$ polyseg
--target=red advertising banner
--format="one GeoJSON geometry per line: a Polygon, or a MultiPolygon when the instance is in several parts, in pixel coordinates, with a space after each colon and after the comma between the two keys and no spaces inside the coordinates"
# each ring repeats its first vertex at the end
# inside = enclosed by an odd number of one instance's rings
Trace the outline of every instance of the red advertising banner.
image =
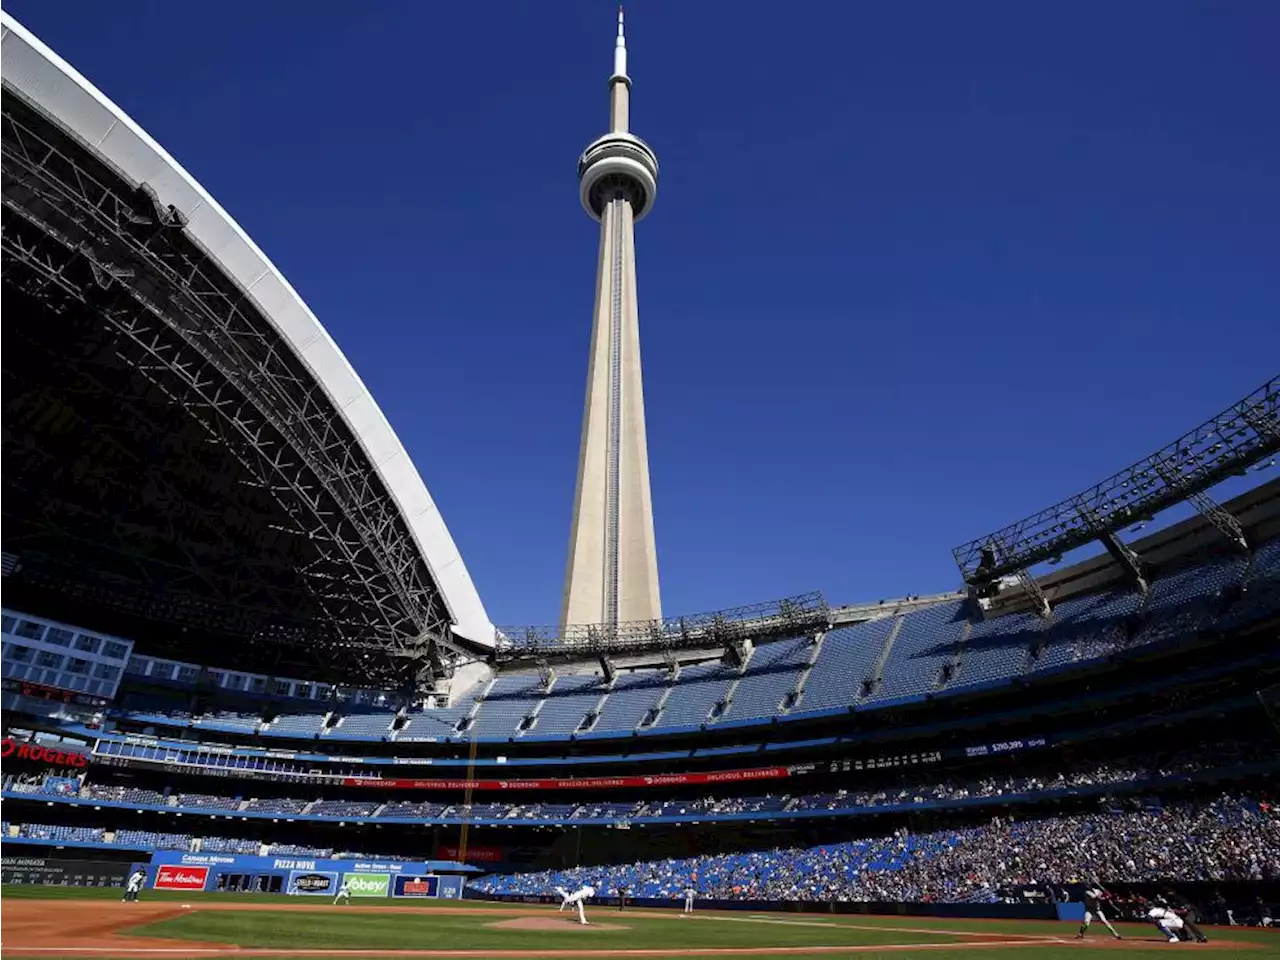
{"type": "MultiPolygon", "coordinates": [[[[466,861],[470,863],[489,863],[500,862],[503,858],[503,851],[501,847],[483,846],[468,846],[466,853],[466,861]]],[[[438,848],[438,854],[440,858],[448,860],[458,860],[458,847],[445,845],[438,848]]]]}
{"type": "Polygon", "coordinates": [[[159,890],[171,890],[192,891],[203,890],[206,884],[210,867],[204,866],[160,865],[158,868],[153,887],[159,890]]]}
{"type": "Polygon", "coordinates": [[[88,767],[88,758],[82,753],[61,750],[26,741],[19,741],[11,737],[5,737],[0,744],[0,758],[7,759],[13,758],[33,761],[59,767],[70,767],[82,769],[88,767]]]}
{"type": "Polygon", "coordinates": [[[508,780],[479,779],[472,781],[461,779],[389,779],[352,777],[343,779],[343,786],[427,790],[462,790],[469,786],[479,790],[532,790],[599,789],[710,784],[782,779],[790,776],[790,767],[769,767],[756,769],[677,774],[647,775],[596,778],[508,780]]]}

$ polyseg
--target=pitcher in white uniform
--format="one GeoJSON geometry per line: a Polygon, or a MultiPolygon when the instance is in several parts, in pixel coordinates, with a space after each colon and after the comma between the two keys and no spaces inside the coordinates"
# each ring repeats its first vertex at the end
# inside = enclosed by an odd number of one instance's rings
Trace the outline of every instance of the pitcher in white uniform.
{"type": "Polygon", "coordinates": [[[584,901],[595,896],[596,890],[592,885],[586,884],[573,893],[569,893],[561,887],[554,887],[555,891],[562,899],[559,910],[571,905],[576,906],[579,923],[584,924],[589,923],[585,918],[584,901]]]}

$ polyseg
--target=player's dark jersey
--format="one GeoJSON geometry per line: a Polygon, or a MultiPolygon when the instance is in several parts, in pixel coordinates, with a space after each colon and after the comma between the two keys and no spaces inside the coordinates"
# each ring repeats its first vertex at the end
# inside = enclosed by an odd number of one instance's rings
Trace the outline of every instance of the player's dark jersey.
{"type": "Polygon", "coordinates": [[[1086,910],[1095,915],[1099,913],[1102,907],[1102,897],[1101,892],[1095,889],[1090,889],[1085,892],[1084,897],[1084,902],[1086,910]]]}

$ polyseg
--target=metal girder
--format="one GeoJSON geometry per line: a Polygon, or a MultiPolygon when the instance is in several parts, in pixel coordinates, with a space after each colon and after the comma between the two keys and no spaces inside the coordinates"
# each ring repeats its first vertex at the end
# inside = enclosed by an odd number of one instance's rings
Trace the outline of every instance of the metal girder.
{"type": "Polygon", "coordinates": [[[201,428],[204,443],[231,458],[288,519],[295,535],[311,544],[311,559],[299,568],[311,596],[324,613],[311,639],[331,639],[360,660],[377,653],[379,660],[418,655],[449,639],[450,619],[407,525],[356,439],[319,384],[248,297],[186,236],[180,211],[158,205],[147,187],[128,183],[21,98],[4,91],[3,170],[5,284],[16,283],[51,310],[92,310],[109,329],[116,349],[149,384],[201,428]]]}
{"type": "Polygon", "coordinates": [[[986,584],[1084,545],[1097,537],[1097,532],[1080,511],[1081,503],[1104,530],[1114,531],[1209,489],[1215,484],[1280,451],[1280,377],[1274,378],[1237,403],[1189,432],[1171,444],[1092,487],[1006,527],[957,547],[953,553],[966,583],[986,584]],[[981,564],[983,550],[998,545],[999,561],[987,568],[981,564]],[[1173,472],[1161,473],[1160,465],[1171,467],[1173,472]]]}
{"type": "Polygon", "coordinates": [[[1107,551],[1125,572],[1127,577],[1144,596],[1148,593],[1148,584],[1140,558],[1125,544],[1120,540],[1113,530],[1092,513],[1089,503],[1082,498],[1077,501],[1079,515],[1085,524],[1095,535],[1107,551]]]}
{"type": "MultiPolygon", "coordinates": [[[[1250,546],[1239,522],[1204,491],[1191,491],[1186,500],[1230,542],[1239,549],[1245,552],[1249,552],[1250,546]]],[[[1153,463],[1156,470],[1166,482],[1172,485],[1180,483],[1181,477],[1176,464],[1170,464],[1161,459],[1153,463]]]]}

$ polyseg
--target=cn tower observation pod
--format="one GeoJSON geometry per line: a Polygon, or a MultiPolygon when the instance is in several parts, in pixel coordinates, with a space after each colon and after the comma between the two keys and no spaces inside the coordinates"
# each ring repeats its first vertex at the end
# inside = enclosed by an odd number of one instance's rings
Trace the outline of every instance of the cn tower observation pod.
{"type": "MultiPolygon", "coordinates": [[[[224,467],[229,477],[224,529],[205,526],[193,554],[211,568],[171,576],[174,589],[187,588],[210,633],[242,631],[246,649],[311,623],[325,636],[296,638],[369,666],[368,682],[385,682],[395,670],[373,667],[422,658],[426,646],[444,645],[481,653],[495,644],[495,631],[443,518],[416,467],[364,383],[302,298],[227,212],[144,129],[9,14],[1,14],[3,41],[6,355],[12,330],[34,357],[53,353],[40,318],[98,311],[74,330],[106,341],[133,383],[148,379],[146,399],[167,398],[168,433],[149,436],[146,449],[179,459],[193,452],[224,467]],[[239,542],[241,558],[218,552],[223,534],[239,542]],[[158,344],[165,362],[143,360],[147,342],[158,344]],[[252,611],[274,609],[281,618],[270,624],[252,611]],[[133,310],[128,319],[112,311],[123,301],[133,310]],[[50,276],[74,278],[74,283],[50,283],[50,276]],[[226,585],[241,569],[239,589],[226,585]],[[136,328],[149,322],[148,342],[136,328]]],[[[83,550],[37,531],[39,484],[7,475],[22,468],[5,457],[5,547],[43,590],[87,566],[83,550]]],[[[144,574],[129,583],[131,564],[121,563],[93,586],[121,585],[111,607],[145,618],[139,597],[164,579],[144,574]]],[[[181,535],[197,532],[190,518],[209,505],[197,496],[183,504],[181,535]]],[[[146,524],[149,504],[136,497],[118,506],[146,524]]],[[[177,472],[154,466],[147,483],[167,484],[177,472]]],[[[105,429],[129,425],[98,402],[105,429]]],[[[18,369],[14,377],[35,396],[44,385],[18,369]]],[[[54,357],[47,362],[51,372],[79,360],[54,357]]],[[[23,586],[22,576],[6,577],[6,591],[23,586]]],[[[103,548],[93,556],[109,567],[112,554],[103,548]]],[[[102,522],[94,531],[107,538],[111,528],[102,522]]],[[[432,466],[456,462],[443,455],[432,466]]]]}

